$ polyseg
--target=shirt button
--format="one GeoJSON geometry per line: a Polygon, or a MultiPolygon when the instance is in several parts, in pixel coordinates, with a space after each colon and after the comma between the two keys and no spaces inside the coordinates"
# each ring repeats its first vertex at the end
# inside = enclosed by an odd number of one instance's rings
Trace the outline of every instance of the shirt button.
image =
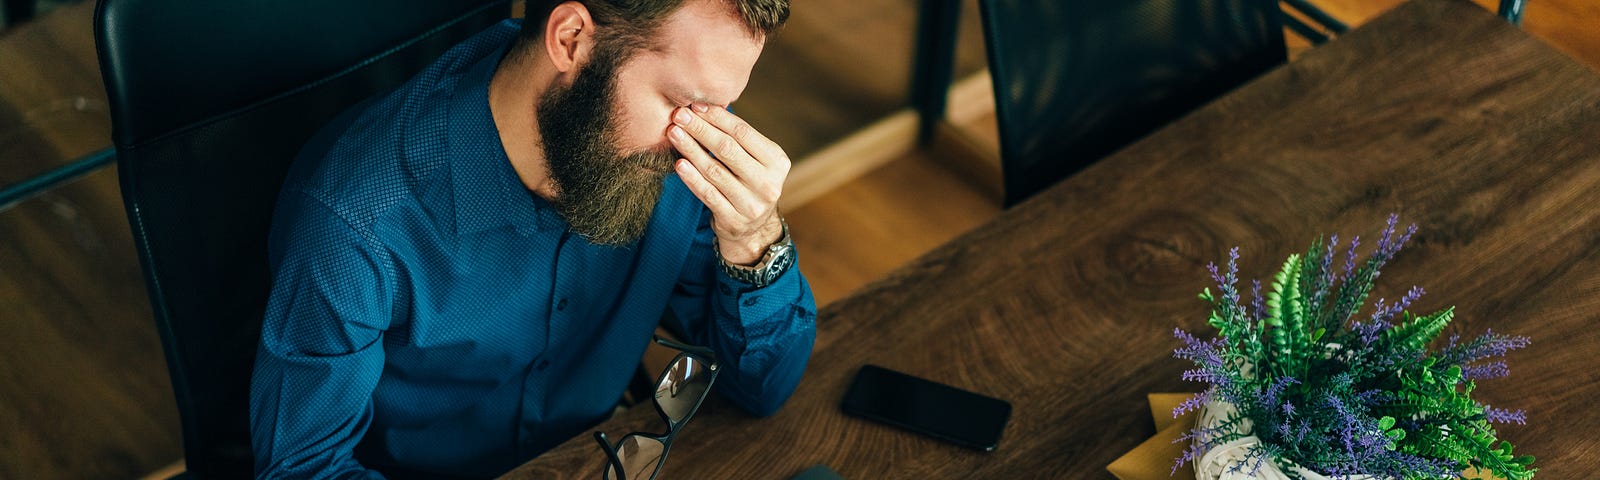
{"type": "Polygon", "coordinates": [[[719,288],[722,294],[727,295],[732,295],[732,290],[725,284],[719,283],[719,288]]]}
{"type": "Polygon", "coordinates": [[[540,359],[536,365],[536,370],[542,371],[546,369],[549,365],[549,361],[546,359],[540,359]]]}
{"type": "Polygon", "coordinates": [[[759,300],[760,296],[758,295],[753,295],[745,298],[742,302],[744,306],[748,307],[752,307],[756,305],[759,300]]]}
{"type": "Polygon", "coordinates": [[[564,311],[564,310],[568,304],[568,299],[563,298],[558,301],[556,308],[557,311],[564,311]]]}

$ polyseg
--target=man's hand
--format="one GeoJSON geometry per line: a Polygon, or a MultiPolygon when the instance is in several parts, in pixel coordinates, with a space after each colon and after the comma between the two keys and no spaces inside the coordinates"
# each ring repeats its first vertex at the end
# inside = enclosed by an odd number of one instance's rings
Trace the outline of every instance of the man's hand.
{"type": "Polygon", "coordinates": [[[724,109],[697,104],[690,108],[677,108],[673,114],[674,126],[669,127],[668,138],[686,158],[677,161],[676,170],[687,187],[711,210],[713,228],[723,260],[735,265],[754,265],[765,255],[766,248],[781,239],[782,225],[776,206],[792,163],[781,147],[758,132],[742,119],[724,109]]]}

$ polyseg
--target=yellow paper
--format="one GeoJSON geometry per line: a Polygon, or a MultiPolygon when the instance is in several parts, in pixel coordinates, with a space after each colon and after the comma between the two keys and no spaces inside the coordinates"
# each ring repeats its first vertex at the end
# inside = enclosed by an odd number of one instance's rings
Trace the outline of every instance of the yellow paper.
{"type": "Polygon", "coordinates": [[[1174,442],[1193,426],[1194,412],[1175,419],[1171,411],[1194,394],[1184,393],[1160,393],[1147,395],[1153,420],[1157,430],[1156,434],[1107,466],[1107,470],[1121,480],[1165,480],[1194,478],[1193,469],[1187,465],[1174,473],[1171,466],[1187,445],[1174,442]]]}
{"type": "MultiPolygon", "coordinates": [[[[1172,411],[1195,394],[1191,393],[1153,393],[1147,395],[1151,410],[1152,417],[1157,431],[1165,430],[1170,425],[1179,420],[1172,417],[1172,411]]],[[[1193,423],[1193,411],[1181,418],[1183,424],[1189,425],[1193,423]]]]}

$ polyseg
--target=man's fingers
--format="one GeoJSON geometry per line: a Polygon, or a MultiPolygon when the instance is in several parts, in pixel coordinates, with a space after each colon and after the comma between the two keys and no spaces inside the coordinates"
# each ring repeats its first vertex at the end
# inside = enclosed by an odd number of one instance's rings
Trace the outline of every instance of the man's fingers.
{"type": "Polygon", "coordinates": [[[681,153],[685,150],[684,143],[694,144],[694,149],[698,150],[702,149],[711,152],[735,174],[745,178],[760,175],[763,163],[756,159],[732,136],[684,108],[680,108],[674,114],[673,120],[677,127],[693,138],[682,137],[674,134],[669,134],[681,153]]]}
{"type": "MultiPolygon", "coordinates": [[[[678,146],[679,152],[683,154],[701,177],[718,190],[730,205],[746,217],[755,217],[760,213],[762,204],[746,180],[741,178],[718,158],[713,158],[691,140],[684,140],[678,132],[683,131],[678,127],[674,126],[669,136],[675,137],[674,143],[678,146]],[[684,147],[684,141],[690,145],[684,147]]],[[[755,174],[747,178],[751,180],[761,178],[755,174]]]]}
{"type": "Polygon", "coordinates": [[[710,107],[698,115],[720,131],[725,132],[757,161],[768,166],[776,166],[774,162],[781,162],[786,173],[789,161],[786,154],[779,145],[768,138],[751,126],[744,120],[726,109],[714,107],[710,107]]]}
{"type": "Polygon", "coordinates": [[[734,218],[740,215],[718,188],[707,180],[691,162],[685,159],[678,159],[675,168],[680,178],[694,195],[703,202],[716,218],[734,218]]]}

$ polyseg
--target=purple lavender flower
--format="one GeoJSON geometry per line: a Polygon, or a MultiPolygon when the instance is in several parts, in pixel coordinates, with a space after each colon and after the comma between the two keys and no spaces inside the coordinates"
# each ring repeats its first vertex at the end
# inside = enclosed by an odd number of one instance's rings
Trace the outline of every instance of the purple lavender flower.
{"type": "MultiPolygon", "coordinates": [[[[1413,303],[1419,299],[1425,294],[1425,290],[1419,286],[1413,286],[1403,298],[1393,307],[1392,307],[1388,316],[1392,318],[1395,315],[1407,309],[1413,303]]],[[[1383,319],[1388,321],[1388,318],[1383,319]]]]}
{"type": "Polygon", "coordinates": [[[1357,249],[1360,244],[1360,236],[1354,236],[1348,250],[1344,267],[1342,278],[1346,279],[1350,279],[1353,275],[1355,267],[1357,254],[1357,249]]]}
{"type": "Polygon", "coordinates": [[[1259,393],[1258,400],[1261,406],[1268,410],[1277,408],[1279,400],[1287,387],[1292,384],[1299,384],[1300,382],[1293,377],[1283,376],[1276,379],[1265,389],[1259,393]]]}
{"type": "Polygon", "coordinates": [[[1389,310],[1386,304],[1387,299],[1381,296],[1374,304],[1374,312],[1370,318],[1371,321],[1376,321],[1384,317],[1385,313],[1389,310]]]}
{"type": "Polygon", "coordinates": [[[1383,298],[1376,302],[1374,312],[1370,318],[1373,323],[1388,324],[1398,314],[1406,310],[1413,303],[1422,297],[1426,293],[1420,286],[1413,286],[1401,299],[1394,304],[1386,307],[1383,298]]]}
{"type": "Polygon", "coordinates": [[[1181,403],[1178,407],[1174,408],[1173,413],[1173,418],[1177,418],[1189,412],[1196,411],[1211,400],[1210,390],[1207,391],[1197,394],[1181,403]]]}
{"type": "Polygon", "coordinates": [[[1398,214],[1392,213],[1387,220],[1387,224],[1381,235],[1375,255],[1380,256],[1387,256],[1389,250],[1392,246],[1391,242],[1393,234],[1398,223],[1398,214]]]}
{"type": "Polygon", "coordinates": [[[1358,337],[1362,342],[1364,346],[1369,346],[1376,342],[1380,334],[1392,326],[1387,323],[1372,321],[1374,322],[1362,323],[1358,322],[1353,326],[1353,330],[1357,333],[1358,337]]]}
{"type": "MultiPolygon", "coordinates": [[[[1417,233],[1416,224],[1400,230],[1399,215],[1390,215],[1371,254],[1358,265],[1360,237],[1352,237],[1346,249],[1342,273],[1333,266],[1341,244],[1336,234],[1289,269],[1300,272],[1285,283],[1298,287],[1297,322],[1263,323],[1268,314],[1260,280],[1252,280],[1249,305],[1241,304],[1238,283],[1239,248],[1230,248],[1226,265],[1206,265],[1221,294],[1201,296],[1212,301],[1212,324],[1231,337],[1203,339],[1176,328],[1173,335],[1183,343],[1173,354],[1196,365],[1182,373],[1183,380],[1207,383],[1209,388],[1174,408],[1174,416],[1200,409],[1208,402],[1230,402],[1238,412],[1218,424],[1192,429],[1178,441],[1191,443],[1173,469],[1196,460],[1211,448],[1246,435],[1258,435],[1262,442],[1246,451],[1245,461],[1232,465],[1235,472],[1254,472],[1267,462],[1289,462],[1338,479],[1367,474],[1385,478],[1457,478],[1482,455],[1500,455],[1490,428],[1489,445],[1453,445],[1447,451],[1428,446],[1443,441],[1485,442],[1482,437],[1457,435],[1441,440],[1427,435],[1478,428],[1484,423],[1525,423],[1525,411],[1490,408],[1461,410],[1472,389],[1457,382],[1438,383],[1439,373],[1459,367],[1463,382],[1508,376],[1509,366],[1498,357],[1529,345],[1530,339],[1486,333],[1468,342],[1454,336],[1438,353],[1380,342],[1385,333],[1400,327],[1395,320],[1425,296],[1425,290],[1415,286],[1393,301],[1379,298],[1370,315],[1357,318],[1383,267],[1417,233]],[[1275,328],[1305,328],[1291,335],[1271,334],[1275,328]],[[1293,355],[1276,355],[1280,351],[1299,352],[1293,355]]],[[[1431,339],[1421,338],[1407,326],[1407,345],[1418,345],[1431,339]]],[[[1527,459],[1508,467],[1513,474],[1530,472],[1527,459]]]]}
{"type": "MultiPolygon", "coordinates": [[[[1175,475],[1179,468],[1186,464],[1199,460],[1202,456],[1210,450],[1212,446],[1199,443],[1191,443],[1176,460],[1169,475],[1175,475]]],[[[1180,439],[1177,441],[1183,441],[1188,439],[1180,439]]]]}
{"type": "Polygon", "coordinates": [[[1261,288],[1261,282],[1257,279],[1252,281],[1252,300],[1250,321],[1258,321],[1266,317],[1267,313],[1264,304],[1264,299],[1260,292],[1261,288]]]}
{"type": "Polygon", "coordinates": [[[1511,410],[1488,407],[1484,409],[1486,420],[1492,423],[1504,424],[1515,423],[1519,425],[1524,425],[1526,421],[1526,411],[1519,409],[1515,410],[1511,410]]]}
{"type": "Polygon", "coordinates": [[[1225,344],[1224,340],[1219,338],[1208,340],[1201,340],[1179,328],[1174,328],[1174,335],[1186,345],[1174,351],[1174,357],[1179,359],[1190,360],[1203,367],[1220,367],[1224,364],[1221,355],[1221,349],[1225,344]]]}
{"type": "Polygon", "coordinates": [[[1484,358],[1505,356],[1510,351],[1525,348],[1531,344],[1531,338],[1524,336],[1510,336],[1496,335],[1489,329],[1484,336],[1485,340],[1482,346],[1470,351],[1467,359],[1470,361],[1484,358]]]}
{"type": "Polygon", "coordinates": [[[1360,421],[1337,396],[1327,394],[1324,398],[1325,405],[1335,412],[1341,429],[1341,439],[1347,454],[1355,452],[1356,435],[1360,421]]]}
{"type": "Polygon", "coordinates": [[[1312,427],[1309,421],[1300,421],[1299,427],[1296,431],[1295,443],[1299,443],[1304,441],[1305,437],[1312,433],[1312,427]]]}
{"type": "Polygon", "coordinates": [[[1417,224],[1412,224],[1407,227],[1406,231],[1395,244],[1392,250],[1388,256],[1391,257],[1401,249],[1414,235],[1418,230],[1417,224]]]}
{"type": "Polygon", "coordinates": [[[1509,367],[1505,361],[1493,361],[1485,363],[1468,365],[1462,366],[1462,378],[1466,380],[1476,380],[1502,378],[1509,375],[1509,367]]]}
{"type": "Polygon", "coordinates": [[[1332,267],[1332,263],[1337,254],[1337,247],[1339,242],[1339,238],[1337,234],[1332,234],[1330,237],[1323,256],[1321,260],[1321,268],[1324,274],[1324,280],[1326,284],[1330,285],[1339,279],[1332,267]]]}
{"type": "Polygon", "coordinates": [[[1231,466],[1228,470],[1229,473],[1241,473],[1247,476],[1255,476],[1265,464],[1275,458],[1281,456],[1281,451],[1276,445],[1261,444],[1245,452],[1245,456],[1241,461],[1231,466]],[[1249,468],[1247,472],[1246,468],[1247,464],[1249,468]]]}
{"type": "Polygon", "coordinates": [[[1441,364],[1448,365],[1463,365],[1487,358],[1502,357],[1511,351],[1525,348],[1531,344],[1531,338],[1523,336],[1513,336],[1497,335],[1491,330],[1487,330],[1484,334],[1465,344],[1456,343],[1460,337],[1452,337],[1449,343],[1439,354],[1441,364]]]}
{"type": "Polygon", "coordinates": [[[1217,372],[1212,369],[1206,368],[1197,368],[1184,371],[1181,375],[1182,379],[1186,381],[1201,382],[1217,384],[1228,382],[1228,374],[1225,372],[1217,372]]]}
{"type": "MultiPolygon", "coordinates": [[[[1376,250],[1372,255],[1372,268],[1380,268],[1388,262],[1394,255],[1398,253],[1414,234],[1418,227],[1414,224],[1408,226],[1405,232],[1398,238],[1393,237],[1398,221],[1398,214],[1391,214],[1376,250]]],[[[1373,271],[1375,277],[1377,272],[1373,271]]]]}

